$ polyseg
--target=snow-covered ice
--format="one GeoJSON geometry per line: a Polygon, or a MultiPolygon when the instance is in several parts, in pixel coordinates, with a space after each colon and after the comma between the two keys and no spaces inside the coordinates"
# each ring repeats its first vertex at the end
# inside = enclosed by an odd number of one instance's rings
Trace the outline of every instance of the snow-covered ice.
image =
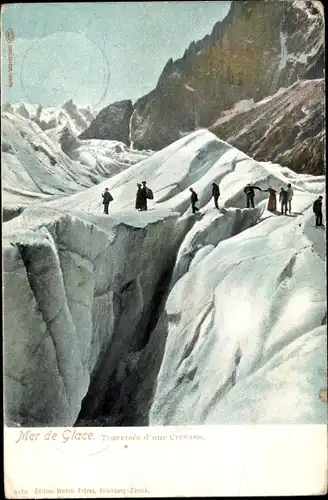
{"type": "Polygon", "coordinates": [[[3,110],[16,116],[17,115],[35,122],[39,125],[42,130],[47,131],[52,131],[65,126],[69,128],[77,135],[78,135],[88,128],[95,116],[94,112],[87,108],[79,108],[71,101],[66,102],[61,108],[44,108],[38,104],[32,104],[24,101],[20,101],[15,103],[8,103],[3,106],[3,110]]]}
{"type": "Polygon", "coordinates": [[[326,313],[325,282],[325,266],[323,260],[313,250],[311,241],[304,236],[297,220],[277,217],[267,219],[235,236],[225,239],[206,253],[173,287],[165,307],[168,332],[165,349],[149,420],[151,425],[258,423],[323,423],[328,412],[318,399],[318,388],[324,385],[326,329],[322,324],[326,313]]]}
{"type": "Polygon", "coordinates": [[[30,193],[38,194],[22,213],[4,224],[4,300],[6,416],[11,423],[34,425],[74,425],[83,403],[85,415],[94,415],[105,399],[113,397],[109,389],[115,379],[120,389],[111,410],[112,420],[134,410],[143,425],[259,423],[324,423],[328,410],[318,396],[320,389],[326,386],[325,352],[326,348],[325,232],[313,228],[312,202],[320,194],[324,194],[324,178],[296,174],[275,164],[255,161],[205,130],[198,130],[155,154],[130,151],[118,143],[105,146],[107,141],[86,141],[78,147],[80,156],[73,160],[65,155],[60,146],[43,132],[37,134],[45,156],[52,154],[56,162],[54,170],[25,144],[24,157],[17,134],[32,123],[23,117],[18,130],[7,116],[6,144],[13,149],[3,176],[5,193],[20,192],[19,183],[30,193]],[[255,209],[246,209],[243,188],[249,180],[265,190],[269,185],[277,189],[290,182],[294,188],[293,213],[289,216],[279,216],[266,211],[268,193],[257,192],[255,209]],[[122,170],[104,180],[98,171],[97,185],[88,184],[95,155],[111,160],[113,154],[125,154],[122,170]],[[149,204],[149,212],[137,212],[134,207],[137,182],[145,180],[156,196],[149,204]],[[102,214],[101,196],[107,186],[114,197],[108,216],[102,214]],[[213,180],[221,184],[220,210],[215,209],[210,193],[213,180]],[[192,216],[190,206],[190,186],[198,193],[201,215],[192,216]],[[160,307],[157,303],[163,280],[167,283],[160,307]],[[155,305],[159,314],[158,323],[152,319],[155,305]],[[46,191],[47,199],[39,199],[46,191]]]}
{"type": "Polygon", "coordinates": [[[118,173],[152,154],[150,151],[146,152],[131,151],[122,143],[115,141],[79,141],[71,131],[64,126],[54,131],[52,136],[41,130],[35,121],[22,117],[20,113],[4,112],[2,116],[2,171],[3,193],[3,207],[5,211],[13,211],[32,203],[37,199],[44,199],[80,191],[118,173]]]}

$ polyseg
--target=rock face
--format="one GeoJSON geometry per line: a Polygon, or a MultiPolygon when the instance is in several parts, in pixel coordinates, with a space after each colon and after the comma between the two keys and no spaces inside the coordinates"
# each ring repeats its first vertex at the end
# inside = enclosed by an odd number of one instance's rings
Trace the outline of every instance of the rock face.
{"type": "MultiPolygon", "coordinates": [[[[299,80],[321,79],[324,75],[324,24],[320,1],[256,1],[232,2],[229,13],[223,21],[215,24],[211,34],[196,42],[191,43],[181,59],[174,61],[170,59],[165,66],[155,89],[135,102],[130,122],[130,140],[134,148],[158,150],[177,140],[183,135],[198,128],[211,128],[221,139],[228,140],[231,136],[244,135],[237,119],[232,121],[229,132],[213,125],[240,101],[251,100],[256,103],[274,94],[281,88],[290,88],[290,95],[294,97],[299,87],[292,87],[299,80]]],[[[302,111],[293,108],[291,116],[283,118],[284,108],[280,109],[281,121],[286,123],[278,129],[275,124],[267,139],[255,147],[253,143],[261,139],[256,125],[256,131],[250,133],[254,139],[248,143],[250,147],[240,146],[240,142],[247,142],[246,138],[235,144],[248,154],[256,154],[258,158],[277,161],[281,159],[297,171],[305,171],[323,174],[322,130],[318,133],[317,125],[324,117],[320,110],[323,106],[322,82],[321,89],[315,88],[317,106],[314,119],[310,117],[303,122],[305,129],[310,123],[311,133],[304,137],[301,132],[296,139],[298,127],[302,128],[302,111]],[[278,135],[288,128],[293,130],[293,138],[287,147],[278,135]]],[[[104,119],[113,135],[120,128],[116,121],[115,126],[102,110],[96,120],[97,126],[84,137],[98,137],[104,119]]],[[[310,90],[302,99],[305,106],[314,109],[310,90]],[[310,106],[305,103],[310,96],[310,106]]],[[[266,117],[266,131],[275,118],[268,113],[266,117]]],[[[260,124],[261,106],[252,112],[253,122],[257,111],[260,124]]],[[[279,105],[280,100],[274,100],[275,106],[279,105]]],[[[125,116],[122,127],[128,122],[125,116]]]]}
{"type": "Polygon", "coordinates": [[[244,106],[245,110],[233,109],[229,111],[212,126],[210,130],[226,141],[260,161],[268,160],[277,162],[297,172],[304,172],[320,176],[324,171],[324,127],[323,123],[324,109],[324,80],[320,79],[299,81],[286,89],[282,89],[276,94],[257,103],[253,101],[245,101],[244,106]]]}
{"type": "Polygon", "coordinates": [[[200,127],[209,127],[220,117],[222,112],[230,108],[239,101],[245,99],[252,99],[256,102],[278,91],[279,87],[288,87],[298,79],[323,78],[324,58],[324,44],[323,17],[312,2],[290,2],[246,1],[244,2],[232,2],[230,10],[225,19],[215,25],[211,34],[202,40],[190,45],[181,59],[175,61],[169,60],[160,77],[156,89],[136,102],[131,123],[131,137],[135,147],[159,149],[179,138],[181,133],[200,127]]]}
{"type": "Polygon", "coordinates": [[[130,129],[129,126],[133,108],[131,100],[125,100],[123,101],[118,101],[103,109],[92,122],[89,128],[82,133],[79,137],[81,139],[96,139],[117,140],[129,145],[130,141],[129,136],[130,129]]]}

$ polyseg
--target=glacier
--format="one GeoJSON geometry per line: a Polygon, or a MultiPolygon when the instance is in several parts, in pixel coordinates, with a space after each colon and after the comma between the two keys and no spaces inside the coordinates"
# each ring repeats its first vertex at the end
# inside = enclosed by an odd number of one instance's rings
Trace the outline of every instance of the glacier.
{"type": "Polygon", "coordinates": [[[319,397],[320,390],[326,387],[326,348],[325,232],[314,227],[312,204],[319,194],[325,196],[325,177],[297,174],[278,164],[256,161],[206,130],[197,130],[158,152],[134,151],[115,141],[81,140],[64,153],[59,140],[35,129],[38,125],[25,118],[4,113],[7,121],[5,132],[6,155],[3,174],[4,208],[13,212],[3,225],[5,395],[6,424],[37,426],[104,425],[174,425],[207,424],[326,423],[327,407],[319,397]],[[264,189],[291,183],[294,191],[292,214],[283,217],[266,211],[268,193],[257,191],[255,209],[246,209],[243,188],[250,181],[264,189]],[[146,213],[134,210],[136,184],[145,179],[155,196],[146,213]],[[102,214],[101,194],[107,186],[114,197],[107,216],[102,214]],[[198,193],[201,215],[192,215],[189,202],[190,186],[198,193]],[[220,210],[215,209],[211,195],[212,181],[220,183],[220,210]],[[37,152],[30,150],[27,141],[20,142],[20,130],[41,143],[37,152]],[[45,157],[51,153],[56,161],[53,167],[45,157]]]}
{"type": "Polygon", "coordinates": [[[2,170],[3,190],[3,215],[5,221],[19,213],[27,206],[38,200],[45,200],[77,192],[94,185],[151,155],[152,151],[138,152],[132,152],[124,144],[117,141],[102,141],[98,140],[84,141],[79,141],[67,124],[45,131],[33,120],[11,110],[2,113],[2,149],[3,161],[2,170]]]}
{"type": "Polygon", "coordinates": [[[76,135],[78,135],[91,125],[96,113],[89,108],[79,108],[74,104],[72,100],[68,100],[61,108],[45,108],[38,104],[34,104],[23,101],[12,103],[7,103],[2,106],[2,111],[11,114],[15,117],[22,117],[36,123],[43,131],[50,132],[63,127],[67,127],[76,135]]]}

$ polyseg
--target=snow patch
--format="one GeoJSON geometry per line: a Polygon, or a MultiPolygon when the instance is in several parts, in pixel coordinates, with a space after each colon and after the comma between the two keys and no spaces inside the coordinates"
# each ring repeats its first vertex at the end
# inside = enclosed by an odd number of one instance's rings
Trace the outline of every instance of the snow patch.
{"type": "Polygon", "coordinates": [[[286,43],[287,37],[280,29],[280,48],[281,46],[280,59],[278,69],[281,71],[286,65],[288,58],[288,52],[286,43]]]}

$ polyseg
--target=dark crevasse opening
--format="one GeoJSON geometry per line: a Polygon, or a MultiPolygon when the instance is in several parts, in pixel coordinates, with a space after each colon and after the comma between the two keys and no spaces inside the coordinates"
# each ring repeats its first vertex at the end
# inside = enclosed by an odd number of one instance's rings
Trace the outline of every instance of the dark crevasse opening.
{"type": "MultiPolygon", "coordinates": [[[[88,393],[82,402],[82,407],[75,426],[149,426],[149,413],[158,377],[164,354],[169,321],[178,322],[180,318],[168,318],[165,312],[165,306],[168,295],[174,284],[172,280],[179,248],[176,248],[165,266],[165,270],[158,281],[151,299],[145,308],[139,322],[136,326],[128,346],[119,355],[114,342],[120,342],[119,327],[117,338],[114,333],[113,340],[105,356],[105,360],[98,373],[93,375],[95,382],[91,381],[88,393]],[[96,390],[98,377],[103,377],[103,392],[99,395],[96,390]]],[[[238,209],[232,222],[231,237],[258,223],[259,213],[253,210],[245,211],[245,215],[238,209]],[[245,218],[249,217],[250,212],[253,216],[250,224],[245,224],[245,218]]],[[[127,282],[116,299],[120,302],[124,293],[131,290],[132,296],[136,287],[132,282],[127,282]]],[[[190,262],[184,271],[188,270],[190,262]]]]}
{"type": "MultiPolygon", "coordinates": [[[[125,425],[135,426],[138,419],[134,417],[133,406],[130,407],[128,414],[124,419],[121,414],[117,416],[117,409],[120,405],[120,400],[122,400],[122,393],[124,393],[123,398],[133,399],[133,394],[128,394],[126,387],[126,378],[119,375],[121,369],[119,361],[117,367],[109,374],[107,385],[107,389],[100,401],[96,411],[89,408],[89,402],[88,393],[82,402],[80,414],[74,426],[100,426],[125,425]]],[[[152,334],[163,311],[170,287],[176,258],[175,255],[173,260],[169,262],[166,270],[161,277],[150,302],[143,315],[136,329],[136,332],[130,345],[128,357],[122,359],[121,362],[126,365],[126,377],[129,377],[135,365],[138,361],[141,351],[145,349],[149,342],[152,334]]],[[[155,371],[153,383],[149,381],[153,386],[156,380],[157,373],[155,371]]],[[[161,353],[163,357],[164,349],[161,353]]]]}
{"type": "Polygon", "coordinates": [[[168,270],[164,273],[159,284],[156,289],[151,302],[150,305],[147,316],[148,316],[148,322],[143,334],[138,338],[135,347],[136,352],[142,350],[148,344],[151,334],[155,327],[164,308],[165,304],[172,278],[175,261],[170,265],[168,270]]]}

